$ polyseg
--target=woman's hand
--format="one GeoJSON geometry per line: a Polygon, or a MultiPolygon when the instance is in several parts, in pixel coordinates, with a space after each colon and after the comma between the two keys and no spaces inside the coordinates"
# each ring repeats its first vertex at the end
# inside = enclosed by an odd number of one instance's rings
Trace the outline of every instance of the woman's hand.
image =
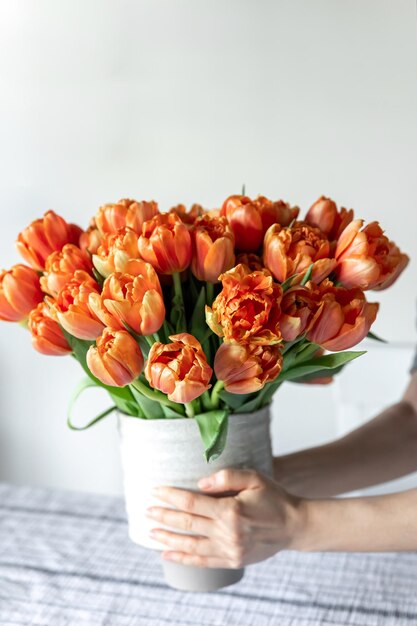
{"type": "Polygon", "coordinates": [[[185,564],[208,567],[240,568],[248,564],[263,560],[283,549],[294,547],[303,526],[303,511],[302,500],[289,494],[270,478],[251,470],[228,470],[222,470],[199,482],[199,487],[205,494],[197,493],[171,487],[159,487],[154,492],[155,497],[180,510],[161,507],[151,507],[148,511],[149,517],[163,524],[183,531],[178,533],[156,528],[150,536],[166,545],[167,550],[163,552],[163,558],[185,564]]]}

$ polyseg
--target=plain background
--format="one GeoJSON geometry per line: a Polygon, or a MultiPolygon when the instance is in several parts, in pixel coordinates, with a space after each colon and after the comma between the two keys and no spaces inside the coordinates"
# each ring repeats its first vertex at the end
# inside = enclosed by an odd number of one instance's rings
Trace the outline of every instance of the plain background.
{"type": "MultiPolygon", "coordinates": [[[[199,202],[208,208],[218,207],[228,194],[240,192],[243,182],[249,195],[261,193],[275,199],[282,198],[307,209],[318,196],[326,194],[369,221],[376,218],[413,261],[406,272],[390,291],[368,295],[382,306],[373,330],[393,342],[393,352],[386,348],[351,369],[343,389],[350,389],[348,400],[361,406],[360,417],[396,397],[405,384],[415,337],[417,198],[417,102],[416,9],[414,0],[145,0],[134,1],[106,0],[0,0],[0,266],[8,267],[19,260],[13,243],[20,230],[50,207],[85,227],[99,205],[126,197],[158,200],[162,211],[179,202],[199,202]]],[[[33,352],[26,332],[16,325],[0,324],[0,480],[117,493],[121,484],[117,434],[113,418],[87,433],[70,433],[65,424],[67,402],[82,373],[70,359],[51,359],[33,352]]],[[[274,446],[282,452],[329,439],[349,424],[339,404],[341,381],[334,388],[287,387],[274,402],[274,446]]],[[[94,392],[80,404],[79,419],[106,405],[105,398],[94,392]]]]}

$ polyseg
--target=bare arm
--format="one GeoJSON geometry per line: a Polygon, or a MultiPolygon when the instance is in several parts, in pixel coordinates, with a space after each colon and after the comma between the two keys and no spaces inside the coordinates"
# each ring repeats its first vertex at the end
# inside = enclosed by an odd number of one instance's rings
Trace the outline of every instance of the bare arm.
{"type": "Polygon", "coordinates": [[[417,470],[417,370],[411,376],[409,384],[401,401],[389,407],[372,420],[340,439],[327,444],[274,459],[274,478],[286,489],[295,494],[310,497],[325,497],[347,492],[377,484],[403,476],[417,470]]]}

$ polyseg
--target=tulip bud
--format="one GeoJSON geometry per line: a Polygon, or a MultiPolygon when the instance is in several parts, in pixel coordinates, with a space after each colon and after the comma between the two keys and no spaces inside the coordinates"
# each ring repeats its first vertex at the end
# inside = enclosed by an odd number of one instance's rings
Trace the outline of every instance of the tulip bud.
{"type": "Polygon", "coordinates": [[[198,217],[202,216],[207,213],[200,204],[195,204],[192,205],[188,212],[184,204],[180,204],[170,209],[169,213],[173,213],[177,215],[185,225],[193,225],[198,217]]]}
{"type": "Polygon", "coordinates": [[[21,264],[13,266],[10,270],[0,272],[0,320],[7,321],[16,322],[24,320],[28,315],[43,299],[44,295],[41,290],[38,273],[33,269],[21,264]]]}
{"type": "Polygon", "coordinates": [[[191,335],[186,332],[168,337],[173,343],[165,344],[158,342],[154,343],[150,350],[145,370],[145,376],[152,387],[159,390],[168,395],[168,399],[174,402],[185,404],[194,400],[210,388],[209,382],[212,375],[212,368],[208,365],[206,357],[200,343],[191,335]]]}
{"type": "Polygon", "coordinates": [[[328,198],[321,196],[310,208],[306,216],[305,221],[308,225],[319,228],[327,237],[331,241],[337,239],[346,226],[352,221],[354,213],[352,209],[348,210],[344,208],[338,211],[335,202],[328,198]]]}
{"type": "Polygon", "coordinates": [[[222,217],[217,218],[208,214],[204,216],[197,218],[193,226],[190,231],[193,244],[193,256],[191,265],[191,269],[193,273],[199,280],[214,283],[218,282],[220,274],[230,269],[234,266],[235,259],[234,250],[234,237],[231,229],[227,222],[226,218],[222,217]]]}
{"type": "Polygon", "coordinates": [[[94,376],[100,380],[103,384],[111,386],[123,387],[131,383],[139,376],[143,369],[144,360],[140,348],[134,338],[126,330],[114,330],[110,328],[105,328],[102,333],[96,340],[96,345],[89,348],[86,359],[88,367],[94,376]]]}
{"type": "Polygon", "coordinates": [[[46,260],[52,252],[61,250],[65,244],[70,243],[77,245],[82,231],[79,227],[73,224],[69,224],[61,217],[52,211],[47,211],[43,217],[33,222],[19,234],[16,244],[18,251],[27,262],[36,270],[44,270],[46,260]]]}
{"type": "Polygon", "coordinates": [[[215,354],[214,369],[217,379],[224,382],[225,390],[231,393],[242,394],[256,392],[263,388],[266,383],[275,379],[281,371],[283,361],[279,345],[264,346],[249,344],[245,345],[233,343],[223,343],[215,354]]]}
{"type": "Polygon", "coordinates": [[[170,274],[182,272],[190,265],[192,257],[192,247],[190,234],[186,226],[175,213],[170,213],[166,214],[160,214],[143,224],[142,231],[138,244],[139,253],[142,258],[153,266],[156,271],[161,274],[170,274]]]}
{"type": "Polygon", "coordinates": [[[32,335],[32,346],[39,352],[46,355],[54,356],[58,356],[70,354],[72,350],[65,337],[60,326],[53,318],[46,303],[42,302],[29,314],[28,323],[28,328],[32,335]]]}

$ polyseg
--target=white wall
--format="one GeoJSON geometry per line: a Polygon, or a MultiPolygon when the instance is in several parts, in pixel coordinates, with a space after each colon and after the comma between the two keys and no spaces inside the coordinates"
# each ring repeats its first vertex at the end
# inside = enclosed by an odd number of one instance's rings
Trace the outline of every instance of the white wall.
{"type": "MultiPolygon", "coordinates": [[[[88,0],[0,0],[0,266],[7,267],[19,259],[12,246],[17,232],[49,207],[84,225],[100,204],[128,196],[158,200],[163,210],[180,201],[214,207],[245,183],[248,193],[280,197],[306,208],[323,192],[368,220],[376,219],[415,261],[392,290],[372,296],[383,304],[374,331],[393,341],[414,341],[415,300],[417,296],[415,260],[417,179],[417,110],[415,0],[199,0],[88,0]]],[[[33,352],[23,329],[0,323],[0,480],[118,493],[121,482],[113,420],[87,433],[71,433],[65,426],[66,402],[81,373],[70,359],[49,359],[33,352]]],[[[276,400],[278,445],[282,451],[330,438],[337,433],[331,390],[305,388],[302,395],[289,387],[276,400]],[[313,421],[307,414],[307,407],[316,414],[313,421]]],[[[88,399],[85,406],[92,411],[97,401],[88,399]]]]}

